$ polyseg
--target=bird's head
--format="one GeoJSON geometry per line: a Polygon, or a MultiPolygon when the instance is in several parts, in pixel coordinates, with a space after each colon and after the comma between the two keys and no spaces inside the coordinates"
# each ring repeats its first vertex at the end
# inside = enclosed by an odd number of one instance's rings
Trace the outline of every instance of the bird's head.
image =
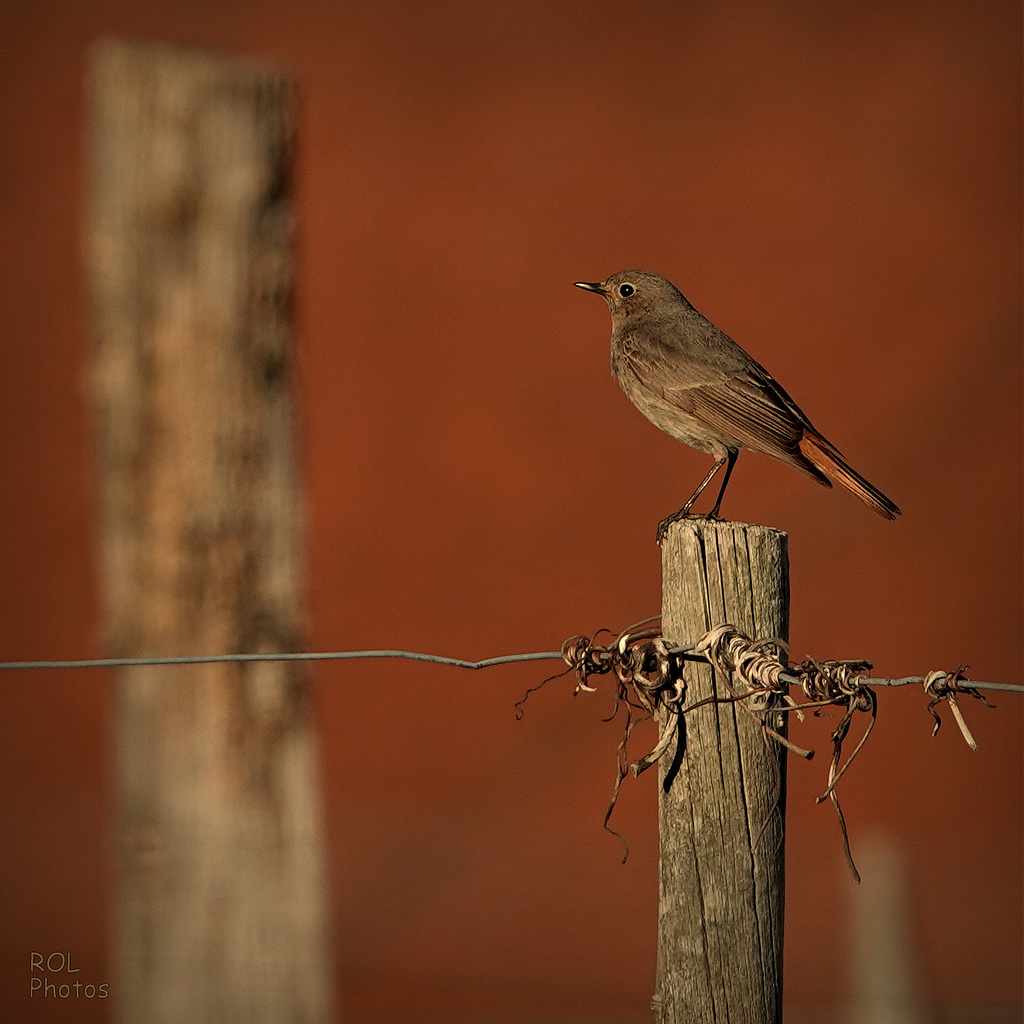
{"type": "Polygon", "coordinates": [[[683,308],[689,308],[689,303],[670,281],[652,272],[640,270],[626,270],[614,274],[602,282],[576,282],[575,286],[597,293],[605,299],[612,316],[613,324],[630,318],[653,313],[661,315],[683,308]]]}

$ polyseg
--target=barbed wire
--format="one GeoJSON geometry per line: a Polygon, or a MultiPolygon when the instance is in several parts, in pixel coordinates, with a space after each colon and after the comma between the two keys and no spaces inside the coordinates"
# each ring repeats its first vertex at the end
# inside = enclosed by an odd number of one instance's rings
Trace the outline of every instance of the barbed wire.
{"type": "Polygon", "coordinates": [[[805,709],[817,714],[830,705],[846,708],[841,723],[832,733],[833,751],[826,788],[816,802],[830,800],[837,814],[846,861],[855,880],[860,880],[851,852],[848,833],[835,788],[869,738],[877,715],[877,700],[872,688],[922,685],[930,700],[926,708],[935,720],[932,736],[942,724],[936,706],[946,702],[968,746],[979,749],[956,701],[959,695],[985,701],[978,689],[1024,692],[1024,684],[968,680],[964,664],[953,671],[934,670],[924,675],[889,678],[870,677],[871,661],[815,661],[812,657],[795,666],[788,665],[788,644],[777,638],[753,640],[728,623],[715,627],[694,643],[675,645],[660,635],[659,617],[651,617],[616,635],[603,629],[592,639],[582,634],[567,638],[559,651],[531,652],[473,660],[395,649],[346,651],[119,657],[65,660],[29,660],[0,662],[1,671],[65,669],[124,668],[231,663],[404,659],[475,670],[504,664],[561,659],[568,667],[529,689],[515,705],[517,717],[522,717],[524,701],[537,689],[571,671],[578,679],[573,693],[597,691],[590,678],[612,672],[616,680],[615,704],[610,719],[624,706],[627,720],[616,757],[617,770],[612,795],[603,823],[605,829],[620,839],[628,856],[626,839],[609,826],[622,782],[631,771],[635,777],[650,768],[669,750],[682,717],[708,704],[734,704],[757,721],[767,742],[772,741],[809,760],[815,752],[799,747],[768,722],[771,714],[794,713],[802,720],[805,709]],[[681,666],[687,661],[710,665],[722,678],[728,691],[685,706],[686,682],[681,666]],[[650,719],[662,712],[659,740],[647,754],[630,764],[625,750],[634,727],[639,721],[633,710],[650,719]],[[840,768],[843,743],[856,712],[868,712],[868,724],[853,751],[840,768]],[[790,686],[802,691],[807,701],[799,704],[789,695],[790,686]],[[606,631],[613,642],[601,645],[595,638],[606,631]]]}
{"type": "Polygon", "coordinates": [[[434,663],[476,670],[505,663],[561,659],[561,651],[526,653],[494,657],[476,661],[403,650],[374,649],[374,650],[284,653],[244,653],[240,654],[151,657],[145,656],[66,660],[45,660],[0,662],[0,670],[86,669],[91,668],[128,667],[230,663],[344,660],[360,659],[399,658],[434,663]]]}
{"type": "MultiPolygon", "coordinates": [[[[86,659],[50,660],[25,660],[0,662],[0,671],[109,668],[228,663],[348,660],[394,658],[412,660],[474,670],[510,663],[563,659],[563,651],[530,652],[492,657],[477,661],[413,651],[385,649],[369,650],[279,653],[247,653],[210,655],[115,657],[86,659]]],[[[896,678],[865,677],[863,681],[871,686],[886,686],[923,685],[928,676],[907,676],[896,678]]],[[[970,680],[973,688],[1024,693],[1024,684],[970,680]]],[[[684,655],[694,651],[697,643],[667,647],[668,654],[684,655]]],[[[800,677],[783,671],[779,678],[792,684],[800,684],[800,677]]],[[[706,661],[701,655],[689,660],[706,661]]]]}
{"type": "MultiPolygon", "coordinates": [[[[812,759],[815,751],[797,746],[786,736],[779,717],[794,713],[802,722],[806,710],[818,716],[831,706],[843,710],[842,720],[831,733],[832,751],[826,788],[815,802],[830,801],[837,816],[845,858],[855,881],[860,881],[836,787],[868,740],[877,718],[878,704],[873,686],[921,684],[929,701],[927,709],[934,719],[933,737],[942,725],[936,706],[947,703],[966,743],[976,752],[978,747],[958,705],[958,697],[974,698],[994,708],[977,690],[986,684],[967,679],[965,664],[952,671],[935,670],[923,675],[884,680],[868,676],[873,664],[866,660],[817,661],[809,657],[797,665],[788,665],[789,646],[779,638],[752,639],[729,623],[713,627],[697,643],[675,648],[662,636],[654,618],[638,623],[602,644],[582,634],[571,637],[564,642],[561,655],[568,669],[529,689],[516,706],[521,716],[525,700],[541,686],[572,671],[576,676],[575,693],[597,691],[596,677],[611,673],[615,686],[615,702],[609,721],[624,707],[625,723],[617,754],[617,773],[603,826],[628,848],[625,838],[608,825],[626,774],[640,775],[673,749],[673,740],[686,743],[680,724],[688,714],[708,705],[732,705],[755,720],[769,749],[774,743],[805,759],[812,759]],[[649,753],[631,763],[625,750],[637,721],[658,719],[659,738],[649,753]],[[686,661],[702,661],[713,669],[711,695],[687,703],[686,661]],[[866,727],[851,754],[843,761],[843,745],[856,714],[866,713],[866,727]],[[806,699],[799,704],[790,693],[792,687],[806,699]]],[[[1014,684],[988,684],[990,688],[1023,691],[1024,687],[1014,684]]],[[[676,768],[680,753],[677,749],[665,779],[676,768]]],[[[759,840],[773,809],[758,831],[759,840]]]]}

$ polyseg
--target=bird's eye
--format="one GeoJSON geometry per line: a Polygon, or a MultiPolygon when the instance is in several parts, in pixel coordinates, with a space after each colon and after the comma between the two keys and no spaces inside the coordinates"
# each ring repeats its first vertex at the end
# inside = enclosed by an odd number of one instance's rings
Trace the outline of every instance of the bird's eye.
{"type": "Polygon", "coordinates": [[[618,291],[621,297],[627,298],[633,295],[636,289],[630,284],[626,283],[619,286],[618,291]]]}

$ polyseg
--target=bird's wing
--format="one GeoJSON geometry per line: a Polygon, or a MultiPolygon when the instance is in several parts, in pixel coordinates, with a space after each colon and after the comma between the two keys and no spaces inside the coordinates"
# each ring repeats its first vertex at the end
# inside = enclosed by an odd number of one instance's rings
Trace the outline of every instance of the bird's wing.
{"type": "Polygon", "coordinates": [[[745,374],[732,377],[721,383],[701,386],[689,389],[688,400],[694,415],[725,436],[732,436],[743,447],[773,455],[791,456],[797,453],[804,426],[802,419],[763,382],[745,374]]]}
{"type": "Polygon", "coordinates": [[[731,439],[739,446],[792,461],[804,462],[798,447],[805,428],[814,429],[795,403],[770,375],[752,359],[742,369],[729,371],[702,366],[700,382],[681,378],[668,353],[663,351],[664,366],[654,368],[647,364],[652,353],[645,352],[643,361],[634,353],[626,352],[626,363],[642,384],[659,395],[663,400],[700,420],[724,439],[731,439]]]}

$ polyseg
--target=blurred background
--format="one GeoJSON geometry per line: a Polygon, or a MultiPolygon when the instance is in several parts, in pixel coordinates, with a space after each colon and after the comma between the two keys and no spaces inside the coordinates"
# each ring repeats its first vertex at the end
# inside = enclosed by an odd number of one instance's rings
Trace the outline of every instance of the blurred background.
{"type": "MultiPolygon", "coordinates": [[[[83,250],[87,145],[83,86],[91,44],[107,35],[204,45],[262,57],[290,68],[299,82],[296,306],[310,649],[398,647],[469,658],[557,648],[569,634],[622,628],[660,610],[657,522],[682,504],[710,463],[648,425],[609,378],[605,305],[570,285],[634,266],[660,271],[777,377],[826,436],[905,511],[895,524],[759,455],[741,457],[723,513],[790,533],[793,658],[872,658],[878,675],[912,675],[969,662],[973,679],[1021,681],[1021,9],[1006,0],[886,3],[609,2],[504,4],[253,0],[213,4],[54,0],[5,10],[0,179],[3,242],[0,434],[0,659],[99,656],[95,475],[88,379],[90,332],[83,250]]],[[[572,699],[568,677],[532,696],[518,722],[512,704],[552,668],[536,663],[471,673],[424,664],[322,664],[313,671],[327,810],[337,991],[346,1022],[647,1022],[655,956],[657,840],[653,777],[625,784],[612,824],[631,841],[630,861],[602,828],[619,737],[608,690],[572,699]]],[[[934,740],[920,691],[882,692],[878,727],[841,787],[854,852],[884,890],[924,1021],[1003,1024],[1021,1020],[1022,701],[1001,694],[996,711],[964,702],[981,752],[971,753],[950,720],[934,740]]],[[[93,671],[4,675],[0,788],[5,834],[0,863],[0,1002],[22,1021],[106,1021],[104,1002],[29,999],[29,953],[66,950],[87,979],[105,981],[111,889],[110,676],[93,671]]],[[[830,718],[793,728],[819,759],[790,765],[787,907],[787,1021],[848,1021],[874,919],[850,891],[832,810],[813,801],[824,787],[830,718]]]]}

